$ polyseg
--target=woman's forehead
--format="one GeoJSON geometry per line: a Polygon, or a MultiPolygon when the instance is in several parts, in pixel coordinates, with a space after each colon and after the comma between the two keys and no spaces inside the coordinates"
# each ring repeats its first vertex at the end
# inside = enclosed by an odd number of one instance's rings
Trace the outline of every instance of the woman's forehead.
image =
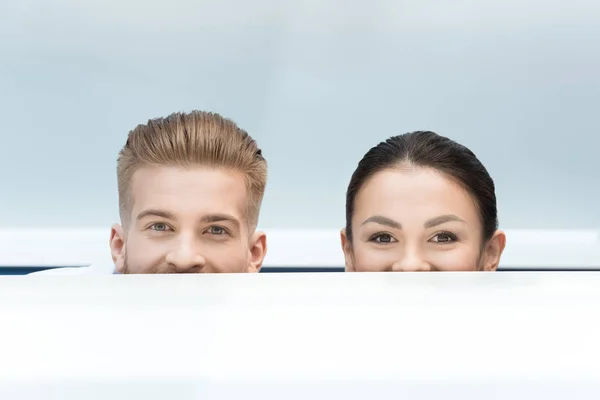
{"type": "Polygon", "coordinates": [[[431,168],[395,168],[379,171],[367,180],[359,192],[355,202],[355,216],[362,216],[373,213],[386,213],[399,217],[404,215],[425,214],[455,214],[466,220],[478,220],[478,216],[476,203],[470,194],[454,180],[431,168]]]}

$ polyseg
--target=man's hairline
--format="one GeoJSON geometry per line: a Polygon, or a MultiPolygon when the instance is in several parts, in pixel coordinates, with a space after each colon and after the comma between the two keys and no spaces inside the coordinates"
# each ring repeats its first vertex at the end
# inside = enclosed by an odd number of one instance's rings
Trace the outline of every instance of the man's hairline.
{"type": "MultiPolygon", "coordinates": [[[[171,164],[162,164],[142,163],[134,168],[129,174],[129,179],[127,180],[125,194],[126,197],[125,202],[127,210],[128,218],[124,219],[121,207],[121,198],[120,191],[118,191],[119,215],[121,224],[126,232],[132,226],[135,219],[133,215],[134,202],[131,194],[132,182],[136,173],[142,169],[172,168],[185,170],[196,169],[220,170],[225,172],[230,171],[241,174],[245,182],[244,186],[247,199],[253,198],[247,173],[241,169],[229,166],[215,164],[215,165],[195,163],[196,164],[184,165],[175,163],[171,164]]],[[[253,235],[257,230],[265,188],[264,187],[257,199],[256,223],[250,225],[249,209],[253,208],[248,201],[248,205],[242,219],[246,221],[249,235],[253,235]]]]}

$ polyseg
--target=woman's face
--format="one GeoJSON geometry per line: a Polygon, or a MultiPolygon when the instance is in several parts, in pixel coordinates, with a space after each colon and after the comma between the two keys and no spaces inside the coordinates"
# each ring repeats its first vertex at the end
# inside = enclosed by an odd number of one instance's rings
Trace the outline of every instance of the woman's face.
{"type": "Polygon", "coordinates": [[[459,185],[433,169],[425,168],[398,168],[380,171],[371,177],[359,191],[355,200],[355,209],[352,221],[352,243],[348,239],[342,230],[342,244],[345,255],[347,271],[455,271],[496,270],[505,242],[505,234],[498,230],[489,242],[483,243],[483,227],[473,198],[459,185]]]}

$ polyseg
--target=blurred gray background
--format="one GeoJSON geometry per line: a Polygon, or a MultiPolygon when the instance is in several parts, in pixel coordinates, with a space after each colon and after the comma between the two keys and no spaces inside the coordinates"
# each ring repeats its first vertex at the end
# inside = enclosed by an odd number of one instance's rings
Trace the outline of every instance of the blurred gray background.
{"type": "Polygon", "coordinates": [[[352,171],[366,150],[389,136],[414,130],[431,129],[470,147],[487,166],[497,185],[501,225],[505,228],[596,228],[600,226],[598,169],[600,84],[600,3],[595,1],[513,0],[366,0],[362,1],[306,0],[300,2],[223,0],[103,0],[0,0],[0,227],[107,227],[118,218],[115,167],[117,153],[131,128],[152,118],[190,109],[214,110],[236,121],[258,140],[270,164],[270,179],[261,217],[262,228],[340,228],[344,222],[344,194],[352,171]]]}

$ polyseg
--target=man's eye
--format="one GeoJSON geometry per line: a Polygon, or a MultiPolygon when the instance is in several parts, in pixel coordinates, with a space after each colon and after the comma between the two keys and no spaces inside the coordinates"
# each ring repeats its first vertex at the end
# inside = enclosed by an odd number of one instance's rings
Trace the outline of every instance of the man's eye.
{"type": "Polygon", "coordinates": [[[209,228],[209,233],[213,234],[214,235],[223,235],[227,233],[225,229],[221,227],[217,226],[214,226],[209,228]]]}
{"type": "Polygon", "coordinates": [[[153,230],[161,232],[164,231],[168,231],[169,229],[168,225],[167,225],[163,223],[155,223],[157,224],[153,224],[150,228],[153,230]]]}

